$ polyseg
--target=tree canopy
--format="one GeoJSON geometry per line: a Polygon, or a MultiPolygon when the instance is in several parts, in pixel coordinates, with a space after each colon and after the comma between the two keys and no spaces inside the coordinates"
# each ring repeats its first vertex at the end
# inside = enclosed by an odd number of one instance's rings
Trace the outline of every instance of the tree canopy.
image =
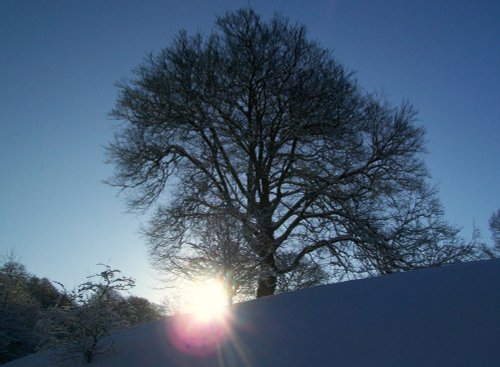
{"type": "Polygon", "coordinates": [[[156,207],[146,234],[153,262],[165,271],[185,269],[186,273],[209,246],[199,231],[215,218],[226,218],[242,240],[237,249],[251,260],[252,275],[250,280],[258,297],[274,294],[279,279],[285,280],[296,274],[297,287],[340,277],[392,272],[459,261],[470,254],[471,246],[462,243],[457,230],[446,223],[435,189],[429,183],[429,176],[423,160],[425,138],[423,129],[416,125],[417,113],[408,102],[394,108],[382,98],[364,92],[352,75],[335,59],[330,51],[307,38],[305,28],[278,15],[266,22],[250,8],[218,16],[215,29],[208,35],[180,32],[171,45],[155,55],[150,55],[134,72],[135,78],[119,84],[120,95],[111,116],[122,122],[108,148],[108,158],[117,170],[108,183],[124,190],[131,208],[141,210],[156,207]]]}

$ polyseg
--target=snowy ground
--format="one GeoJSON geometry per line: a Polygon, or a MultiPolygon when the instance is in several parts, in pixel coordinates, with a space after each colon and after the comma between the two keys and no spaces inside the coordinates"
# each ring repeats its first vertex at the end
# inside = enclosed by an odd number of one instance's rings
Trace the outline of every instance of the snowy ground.
{"type": "MultiPolygon", "coordinates": [[[[115,353],[98,357],[92,365],[96,367],[190,367],[199,366],[250,367],[334,366],[339,367],[421,367],[500,366],[500,259],[462,264],[319,287],[240,304],[233,307],[231,320],[224,324],[200,325],[187,316],[177,316],[161,321],[148,323],[117,332],[115,336],[115,353]]],[[[4,364],[7,367],[56,366],[47,351],[4,364]]]]}

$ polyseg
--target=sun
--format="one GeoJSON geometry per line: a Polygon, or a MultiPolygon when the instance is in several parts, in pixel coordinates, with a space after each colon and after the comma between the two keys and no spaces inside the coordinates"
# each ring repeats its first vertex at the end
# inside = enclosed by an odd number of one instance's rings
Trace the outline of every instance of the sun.
{"type": "Polygon", "coordinates": [[[185,293],[183,297],[186,303],[187,311],[193,314],[198,319],[206,321],[223,317],[227,311],[227,297],[225,289],[221,281],[213,279],[207,279],[209,280],[198,281],[186,286],[185,293]]]}
{"type": "Polygon", "coordinates": [[[232,316],[229,311],[228,302],[228,298],[223,283],[214,279],[206,279],[191,282],[183,281],[182,285],[179,289],[182,293],[180,299],[182,307],[182,312],[173,317],[171,323],[169,323],[168,332],[169,337],[175,347],[184,353],[201,357],[209,355],[218,351],[221,345],[231,338],[232,330],[232,316]]]}

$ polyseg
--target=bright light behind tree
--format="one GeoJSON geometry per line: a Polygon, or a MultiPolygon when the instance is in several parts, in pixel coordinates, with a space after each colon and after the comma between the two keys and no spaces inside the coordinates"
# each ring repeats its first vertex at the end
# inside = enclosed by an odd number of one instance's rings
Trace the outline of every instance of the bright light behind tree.
{"type": "Polygon", "coordinates": [[[180,309],[181,313],[172,318],[171,326],[168,331],[169,337],[171,341],[176,348],[184,353],[201,357],[206,356],[217,351],[226,340],[231,337],[231,323],[232,319],[231,315],[228,311],[227,302],[228,300],[223,283],[214,279],[206,279],[193,282],[181,281],[178,288],[180,295],[179,299],[181,308],[180,309]]]}
{"type": "Polygon", "coordinates": [[[183,297],[187,305],[187,311],[194,314],[195,316],[201,320],[210,320],[223,317],[227,310],[227,296],[222,282],[210,278],[209,280],[199,281],[186,286],[186,291],[183,297]]]}

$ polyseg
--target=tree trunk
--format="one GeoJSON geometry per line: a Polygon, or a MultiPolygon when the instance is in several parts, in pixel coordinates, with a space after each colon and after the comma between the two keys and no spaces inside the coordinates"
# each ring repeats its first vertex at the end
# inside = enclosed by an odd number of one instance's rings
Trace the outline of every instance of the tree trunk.
{"type": "Polygon", "coordinates": [[[233,285],[232,276],[226,271],[223,279],[224,285],[224,290],[226,294],[227,304],[230,307],[233,303],[234,288],[233,285]]]}
{"type": "Polygon", "coordinates": [[[274,295],[274,294],[276,287],[276,282],[277,278],[276,275],[264,275],[259,278],[257,292],[257,298],[265,297],[267,296],[274,295]]]}
{"type": "Polygon", "coordinates": [[[256,293],[257,298],[265,297],[267,296],[274,295],[276,287],[277,280],[276,271],[277,269],[275,259],[273,254],[269,254],[271,255],[267,255],[264,261],[265,267],[263,273],[259,277],[257,291],[257,295],[256,293]]]}

